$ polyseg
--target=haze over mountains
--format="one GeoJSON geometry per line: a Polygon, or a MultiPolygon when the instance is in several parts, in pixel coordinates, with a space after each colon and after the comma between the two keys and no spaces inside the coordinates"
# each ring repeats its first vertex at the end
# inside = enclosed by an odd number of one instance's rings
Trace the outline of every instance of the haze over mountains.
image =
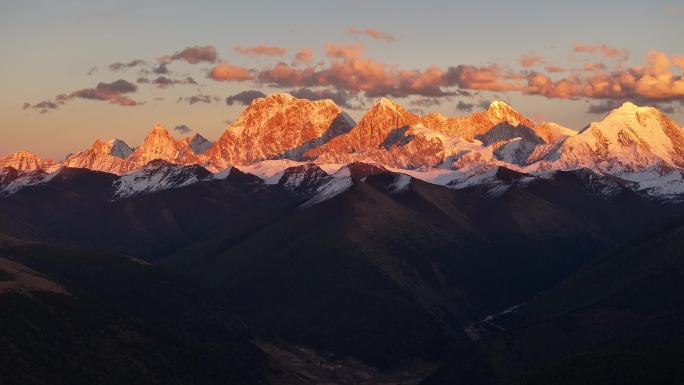
{"type": "Polygon", "coordinates": [[[657,109],[625,103],[579,133],[550,122],[535,123],[501,101],[468,117],[419,116],[383,97],[356,123],[330,100],[308,101],[280,93],[255,100],[213,144],[200,136],[178,139],[158,124],[135,149],[119,140],[100,141],[60,163],[42,160],[27,151],[5,157],[0,170],[0,306],[8,311],[0,312],[0,383],[203,384],[551,384],[678,383],[682,377],[684,256],[681,239],[684,210],[684,130],[657,109]]]}

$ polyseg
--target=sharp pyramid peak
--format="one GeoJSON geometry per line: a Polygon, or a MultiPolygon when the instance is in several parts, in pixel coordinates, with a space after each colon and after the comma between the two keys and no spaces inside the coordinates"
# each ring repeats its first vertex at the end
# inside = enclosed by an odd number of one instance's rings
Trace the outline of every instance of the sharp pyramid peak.
{"type": "Polygon", "coordinates": [[[264,98],[258,98],[253,101],[256,102],[262,100],[269,101],[286,102],[290,102],[297,99],[298,98],[296,98],[290,94],[285,92],[278,92],[280,93],[275,93],[267,96],[264,98]]]}
{"type": "Polygon", "coordinates": [[[650,106],[639,106],[634,103],[630,101],[626,101],[620,106],[614,109],[608,113],[607,117],[615,118],[619,118],[629,116],[633,116],[637,114],[642,116],[647,115],[662,115],[663,113],[658,108],[650,106]]]}
{"type": "Polygon", "coordinates": [[[168,131],[163,125],[159,123],[155,123],[155,124],[152,130],[154,132],[168,132],[168,131]]]}
{"type": "Polygon", "coordinates": [[[496,100],[492,102],[491,102],[487,110],[487,111],[496,113],[498,112],[515,111],[509,104],[504,101],[500,100],[496,100]]]}
{"type": "Polygon", "coordinates": [[[639,107],[634,103],[630,101],[625,101],[621,106],[617,108],[618,110],[629,111],[633,111],[638,109],[639,107]]]}
{"type": "Polygon", "coordinates": [[[393,101],[386,97],[380,97],[374,104],[374,106],[382,106],[394,108],[398,107],[399,105],[393,101]]]}

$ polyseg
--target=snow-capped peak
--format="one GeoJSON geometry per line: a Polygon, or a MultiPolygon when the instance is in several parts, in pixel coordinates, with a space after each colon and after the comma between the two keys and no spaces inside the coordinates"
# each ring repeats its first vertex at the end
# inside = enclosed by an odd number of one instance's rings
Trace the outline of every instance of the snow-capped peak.
{"type": "Polygon", "coordinates": [[[123,159],[127,157],[133,152],[133,148],[131,148],[128,144],[123,141],[119,139],[115,138],[116,139],[111,139],[108,143],[111,147],[109,154],[116,157],[123,159]]]}
{"type": "Polygon", "coordinates": [[[212,146],[212,142],[208,140],[198,133],[197,133],[192,136],[185,138],[185,141],[192,150],[197,154],[202,154],[208,150],[212,146]]]}
{"type": "Polygon", "coordinates": [[[122,174],[131,170],[134,166],[122,158],[130,155],[130,148],[123,142],[115,139],[106,142],[98,139],[87,149],[78,153],[68,156],[63,164],[65,167],[80,168],[84,168],[118,174],[122,174]]]}
{"type": "Polygon", "coordinates": [[[7,167],[11,167],[19,171],[30,171],[38,169],[43,169],[50,168],[55,165],[55,162],[50,160],[43,160],[35,154],[26,150],[20,150],[20,151],[10,154],[5,158],[0,160],[0,168],[7,167]]]}
{"type": "Polygon", "coordinates": [[[503,101],[498,100],[492,102],[486,112],[492,122],[507,122],[513,126],[517,126],[522,123],[529,127],[533,127],[535,124],[530,120],[525,118],[517,111],[513,109],[510,105],[503,101]]]}
{"type": "Polygon", "coordinates": [[[399,105],[394,102],[391,100],[385,97],[381,97],[374,103],[373,107],[377,107],[375,106],[387,108],[396,109],[399,105]]]}
{"type": "Polygon", "coordinates": [[[585,130],[566,140],[556,153],[559,164],[552,167],[563,169],[585,167],[610,173],[625,173],[641,171],[659,163],[672,167],[684,167],[684,131],[658,110],[652,107],[639,107],[627,101],[620,107],[610,112],[603,120],[590,124],[585,130]]]}
{"type": "Polygon", "coordinates": [[[142,167],[150,161],[160,159],[168,162],[184,164],[200,163],[201,159],[192,151],[186,142],[174,138],[165,127],[157,123],[145,139],[142,145],[136,148],[128,158],[129,161],[133,163],[138,167],[142,167]]]}

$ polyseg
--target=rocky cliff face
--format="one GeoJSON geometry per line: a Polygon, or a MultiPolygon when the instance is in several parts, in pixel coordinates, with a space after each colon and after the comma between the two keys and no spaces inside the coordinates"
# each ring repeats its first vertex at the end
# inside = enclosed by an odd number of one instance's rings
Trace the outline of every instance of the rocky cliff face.
{"type": "Polygon", "coordinates": [[[354,124],[353,120],[331,100],[312,101],[295,98],[288,94],[275,94],[268,97],[256,99],[228,128],[225,132],[206,153],[210,166],[216,169],[221,169],[234,164],[249,164],[262,160],[283,158],[298,159],[307,151],[324,143],[332,137],[348,131],[354,124]]]}

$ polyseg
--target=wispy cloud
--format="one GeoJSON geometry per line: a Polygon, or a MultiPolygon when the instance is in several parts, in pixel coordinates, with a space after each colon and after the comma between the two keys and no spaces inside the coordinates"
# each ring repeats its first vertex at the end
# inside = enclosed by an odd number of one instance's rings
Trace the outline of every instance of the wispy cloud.
{"type": "Polygon", "coordinates": [[[297,53],[295,56],[294,60],[294,64],[311,64],[311,63],[313,59],[313,50],[310,48],[301,48],[297,53]]]}
{"type": "Polygon", "coordinates": [[[361,29],[353,27],[348,29],[348,33],[355,35],[360,35],[368,37],[373,39],[386,41],[391,42],[398,40],[395,36],[389,34],[378,30],[373,28],[369,28],[361,29]]]}
{"type": "Polygon", "coordinates": [[[586,53],[599,54],[607,58],[611,58],[616,59],[625,60],[629,57],[629,52],[625,49],[620,49],[609,46],[605,44],[576,44],[573,51],[580,53],[586,53]]]}
{"type": "Polygon", "coordinates": [[[235,46],[235,51],[243,55],[252,56],[283,56],[287,51],[286,49],[279,47],[268,45],[259,45],[254,47],[249,47],[235,46]]]}
{"type": "Polygon", "coordinates": [[[207,45],[205,46],[197,46],[187,47],[182,50],[171,55],[165,55],[160,58],[160,62],[166,63],[177,60],[182,60],[192,64],[197,64],[202,62],[213,63],[218,62],[218,54],[216,48],[212,45],[207,45]]]}
{"type": "Polygon", "coordinates": [[[184,124],[182,124],[174,127],[173,130],[178,132],[183,135],[193,131],[190,127],[184,124]]]}

